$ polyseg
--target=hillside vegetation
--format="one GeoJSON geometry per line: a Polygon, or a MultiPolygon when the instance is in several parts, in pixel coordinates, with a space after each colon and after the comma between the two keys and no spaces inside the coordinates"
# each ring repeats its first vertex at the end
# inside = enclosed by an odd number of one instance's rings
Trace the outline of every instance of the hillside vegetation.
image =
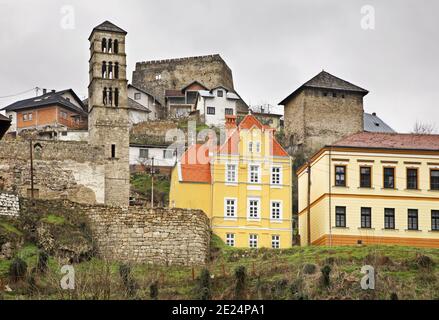
{"type": "MultiPolygon", "coordinates": [[[[287,250],[249,249],[235,249],[226,247],[218,237],[213,237],[211,248],[211,260],[205,267],[153,266],[145,263],[128,265],[101,260],[94,253],[71,260],[75,268],[75,290],[61,290],[61,266],[67,262],[62,250],[53,249],[47,254],[41,243],[29,236],[21,224],[1,221],[0,231],[11,238],[18,237],[24,242],[12,256],[0,259],[0,298],[5,299],[439,299],[439,249],[419,249],[403,247],[377,246],[347,247],[295,247],[287,250]],[[376,290],[363,291],[360,286],[361,266],[374,265],[376,273],[376,290]]],[[[71,218],[60,215],[52,215],[38,218],[37,224],[51,225],[58,235],[65,225],[65,231],[78,233],[71,218]]],[[[80,239],[87,239],[88,233],[84,231],[83,237],[75,236],[80,239]]]]}

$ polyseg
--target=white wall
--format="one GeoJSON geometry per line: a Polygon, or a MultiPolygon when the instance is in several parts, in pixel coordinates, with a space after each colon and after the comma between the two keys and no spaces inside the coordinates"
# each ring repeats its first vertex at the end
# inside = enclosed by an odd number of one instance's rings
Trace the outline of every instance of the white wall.
{"type": "Polygon", "coordinates": [[[225,89],[216,89],[212,92],[215,97],[203,97],[198,101],[197,108],[200,112],[200,115],[205,115],[205,123],[210,126],[223,126],[225,123],[225,109],[230,108],[234,110],[232,114],[236,115],[236,105],[238,100],[234,99],[227,98],[227,94],[225,89]],[[207,114],[207,107],[215,107],[215,115],[211,115],[207,114]],[[223,97],[217,97],[217,90],[223,90],[223,97]]]}
{"type": "Polygon", "coordinates": [[[10,118],[10,116],[12,116],[12,120],[11,125],[7,132],[16,132],[17,130],[17,113],[14,111],[7,111],[5,114],[6,117],[10,118]]]}
{"type": "Polygon", "coordinates": [[[159,104],[155,102],[153,97],[129,85],[128,90],[128,97],[132,99],[138,103],[148,108],[151,112],[148,119],[141,121],[154,120],[159,119],[160,113],[159,104]],[[140,99],[138,100],[135,99],[135,93],[140,93],[140,99]]]}
{"type": "Polygon", "coordinates": [[[148,157],[150,158],[154,157],[154,165],[157,166],[171,167],[175,165],[176,161],[176,157],[175,154],[172,158],[164,159],[163,154],[166,149],[165,147],[146,147],[130,146],[129,157],[129,161],[130,165],[138,165],[143,163],[148,164],[152,163],[150,161],[145,163],[146,159],[140,159],[140,149],[148,149],[148,157]]]}
{"type": "Polygon", "coordinates": [[[89,134],[87,130],[77,130],[75,131],[65,131],[66,135],[63,135],[62,132],[59,132],[58,135],[58,140],[65,141],[88,141],[89,135],[89,134]]]}
{"type": "Polygon", "coordinates": [[[143,111],[134,110],[130,109],[129,112],[129,121],[131,126],[138,123],[145,122],[151,119],[151,113],[141,112],[143,111]]]}

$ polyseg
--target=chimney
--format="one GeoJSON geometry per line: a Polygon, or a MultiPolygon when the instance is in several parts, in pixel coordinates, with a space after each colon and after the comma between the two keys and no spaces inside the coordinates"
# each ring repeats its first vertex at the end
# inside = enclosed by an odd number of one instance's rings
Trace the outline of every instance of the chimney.
{"type": "Polygon", "coordinates": [[[43,89],[43,94],[44,96],[47,92],[47,89],[43,89]]]}
{"type": "Polygon", "coordinates": [[[53,89],[52,88],[51,92],[54,93],[57,91],[53,89]]]}
{"type": "Polygon", "coordinates": [[[226,129],[236,129],[237,126],[236,123],[237,116],[233,115],[226,115],[225,118],[226,122],[225,125],[226,129]]]}
{"type": "Polygon", "coordinates": [[[372,114],[373,116],[377,116],[377,115],[374,111],[372,114]]]}

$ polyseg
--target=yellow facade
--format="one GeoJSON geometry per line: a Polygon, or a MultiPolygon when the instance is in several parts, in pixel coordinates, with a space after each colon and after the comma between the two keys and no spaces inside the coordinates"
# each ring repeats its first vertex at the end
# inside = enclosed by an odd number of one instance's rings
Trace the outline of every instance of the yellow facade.
{"type": "MultiPolygon", "coordinates": [[[[439,152],[405,151],[344,148],[322,149],[310,162],[311,180],[309,208],[308,204],[308,168],[307,164],[298,171],[299,205],[299,232],[302,245],[308,245],[308,233],[312,234],[309,243],[329,245],[358,244],[395,244],[424,247],[439,247],[439,231],[434,217],[439,213],[439,190],[433,190],[431,183],[431,172],[439,169],[439,152]],[[341,185],[337,186],[336,179],[336,167],[344,167],[345,186],[341,185]],[[392,189],[392,175],[387,175],[386,186],[384,176],[385,168],[391,168],[385,172],[393,172],[394,176],[392,189]],[[408,182],[408,169],[418,173],[408,182]],[[363,171],[369,173],[360,178],[360,168],[370,168],[363,171]],[[310,230],[308,230],[308,213],[310,221],[310,230]],[[345,216],[343,226],[343,211],[345,216]]],[[[342,181],[339,175],[338,184],[342,181]]]]}
{"type": "Polygon", "coordinates": [[[292,246],[292,228],[291,181],[292,173],[290,156],[272,156],[270,140],[271,134],[258,128],[246,129],[239,130],[239,142],[237,152],[228,154],[219,152],[211,157],[210,167],[211,173],[211,181],[207,183],[184,182],[179,173],[179,162],[173,170],[170,197],[170,206],[203,210],[211,220],[212,231],[217,235],[227,244],[243,248],[255,247],[278,248],[288,248],[292,246]],[[275,178],[272,182],[273,176],[272,169],[275,173],[275,178]]]}

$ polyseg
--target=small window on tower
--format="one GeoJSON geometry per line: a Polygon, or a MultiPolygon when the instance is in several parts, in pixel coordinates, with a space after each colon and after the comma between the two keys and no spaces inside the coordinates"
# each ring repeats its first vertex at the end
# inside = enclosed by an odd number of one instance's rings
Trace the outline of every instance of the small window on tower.
{"type": "Polygon", "coordinates": [[[156,74],[155,79],[157,80],[161,80],[161,74],[156,74]]]}
{"type": "Polygon", "coordinates": [[[113,50],[115,54],[118,54],[118,50],[119,52],[118,47],[118,40],[114,40],[114,45],[113,43],[114,50],[113,50]]]}
{"type": "Polygon", "coordinates": [[[113,144],[111,146],[111,158],[116,158],[116,146],[117,145],[113,144]]]}
{"type": "Polygon", "coordinates": [[[119,92],[118,88],[115,88],[115,94],[114,92],[115,98],[114,96],[115,104],[116,108],[119,104],[119,92]]]}
{"type": "Polygon", "coordinates": [[[114,66],[114,78],[117,79],[119,78],[119,63],[116,62],[114,66]]]}
{"type": "Polygon", "coordinates": [[[112,39],[108,39],[108,48],[107,52],[110,53],[112,53],[112,39]]]}
{"type": "Polygon", "coordinates": [[[107,48],[107,42],[106,38],[103,38],[102,41],[102,46],[101,48],[102,52],[106,52],[107,48]]]}

